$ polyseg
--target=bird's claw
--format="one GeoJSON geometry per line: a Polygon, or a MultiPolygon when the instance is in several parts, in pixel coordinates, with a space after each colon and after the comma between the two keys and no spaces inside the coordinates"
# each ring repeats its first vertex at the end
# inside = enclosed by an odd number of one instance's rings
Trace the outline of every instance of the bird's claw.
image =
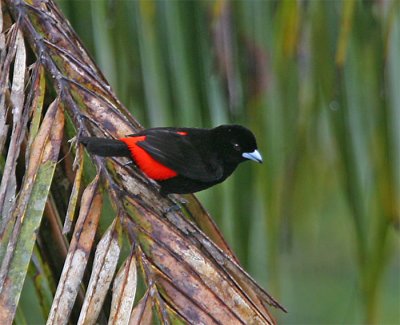
{"type": "Polygon", "coordinates": [[[173,205],[172,205],[166,209],[165,213],[175,212],[181,210],[182,207],[180,206],[188,204],[188,200],[185,199],[179,196],[171,195],[170,198],[173,203],[173,205]]]}

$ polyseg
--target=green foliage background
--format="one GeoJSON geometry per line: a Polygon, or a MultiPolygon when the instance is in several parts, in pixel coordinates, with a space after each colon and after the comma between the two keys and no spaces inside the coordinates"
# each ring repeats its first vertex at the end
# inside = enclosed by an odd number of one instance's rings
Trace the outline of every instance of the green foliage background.
{"type": "Polygon", "coordinates": [[[197,195],[215,219],[247,270],[290,311],[277,317],[283,323],[311,324],[334,323],[363,323],[400,324],[400,244],[399,235],[400,215],[400,1],[237,1],[73,1],[61,0],[59,4],[107,77],[120,99],[146,127],[171,125],[209,127],[224,123],[240,123],[255,131],[265,161],[263,165],[246,163],[225,183],[197,195]]]}

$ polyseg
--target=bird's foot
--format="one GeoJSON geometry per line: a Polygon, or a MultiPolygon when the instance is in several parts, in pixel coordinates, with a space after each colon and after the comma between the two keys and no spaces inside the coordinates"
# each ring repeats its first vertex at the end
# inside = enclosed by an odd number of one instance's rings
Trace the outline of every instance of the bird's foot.
{"type": "Polygon", "coordinates": [[[130,166],[134,165],[134,163],[131,159],[131,161],[129,161],[123,164],[123,167],[130,166]]]}
{"type": "Polygon", "coordinates": [[[173,204],[166,209],[165,214],[172,212],[180,211],[182,208],[182,206],[186,205],[188,202],[189,201],[179,196],[172,194],[168,195],[168,196],[173,203],[173,204]]]}

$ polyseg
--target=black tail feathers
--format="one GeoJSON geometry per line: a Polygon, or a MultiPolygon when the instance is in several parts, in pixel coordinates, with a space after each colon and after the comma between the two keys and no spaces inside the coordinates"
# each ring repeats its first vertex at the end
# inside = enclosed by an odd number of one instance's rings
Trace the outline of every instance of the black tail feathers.
{"type": "Polygon", "coordinates": [[[96,155],[105,157],[110,156],[123,156],[130,157],[130,152],[127,146],[124,142],[118,140],[106,138],[88,137],[83,137],[79,138],[79,143],[81,143],[85,146],[89,153],[96,155]]]}

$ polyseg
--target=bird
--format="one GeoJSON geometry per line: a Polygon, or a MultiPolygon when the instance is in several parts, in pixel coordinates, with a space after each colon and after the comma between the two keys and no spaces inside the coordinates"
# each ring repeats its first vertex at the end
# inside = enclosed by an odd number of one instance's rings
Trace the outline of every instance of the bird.
{"type": "Polygon", "coordinates": [[[210,129],[182,127],[159,127],[151,128],[117,139],[90,137],[80,137],[79,142],[83,144],[89,153],[100,156],[129,157],[147,177],[157,182],[160,186],[161,195],[176,194],[186,194],[201,191],[222,182],[231,175],[240,163],[249,160],[262,163],[262,157],[258,150],[255,136],[249,129],[240,125],[221,125],[210,129]]]}

